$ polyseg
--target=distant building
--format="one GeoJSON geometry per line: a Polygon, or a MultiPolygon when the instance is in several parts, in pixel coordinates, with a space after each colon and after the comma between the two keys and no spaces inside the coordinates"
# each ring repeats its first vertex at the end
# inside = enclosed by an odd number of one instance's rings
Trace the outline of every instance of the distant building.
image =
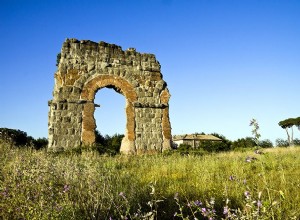
{"type": "Polygon", "coordinates": [[[177,148],[178,147],[182,144],[184,144],[192,146],[194,148],[198,147],[200,143],[200,142],[205,141],[213,141],[220,142],[223,140],[219,138],[212,135],[194,134],[186,134],[184,135],[177,135],[173,136],[173,147],[177,148]]]}

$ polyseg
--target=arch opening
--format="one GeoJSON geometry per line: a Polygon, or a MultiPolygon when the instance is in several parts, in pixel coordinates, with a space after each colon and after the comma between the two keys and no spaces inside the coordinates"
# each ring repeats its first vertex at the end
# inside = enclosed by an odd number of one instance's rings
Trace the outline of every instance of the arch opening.
{"type": "Polygon", "coordinates": [[[96,144],[100,144],[109,149],[114,149],[116,152],[120,150],[121,144],[120,139],[123,137],[126,130],[126,115],[124,110],[126,106],[126,101],[124,95],[119,92],[116,87],[112,86],[107,86],[100,89],[96,92],[94,103],[95,103],[95,110],[94,115],[96,126],[96,141],[95,139],[96,144]],[[109,140],[114,140],[113,143],[109,140]],[[96,105],[99,104],[99,107],[96,105]]]}
{"type": "Polygon", "coordinates": [[[125,80],[121,78],[104,75],[99,75],[86,83],[82,91],[81,98],[86,101],[83,108],[82,129],[82,140],[83,144],[87,145],[91,145],[95,144],[96,136],[95,138],[96,125],[96,121],[94,116],[95,112],[95,99],[97,91],[106,88],[114,89],[118,93],[122,94],[125,98],[126,103],[125,106],[126,124],[125,128],[124,137],[122,140],[120,151],[127,154],[134,153],[136,152],[134,143],[135,135],[135,115],[133,103],[137,98],[137,96],[131,84],[130,84],[125,80]]]}

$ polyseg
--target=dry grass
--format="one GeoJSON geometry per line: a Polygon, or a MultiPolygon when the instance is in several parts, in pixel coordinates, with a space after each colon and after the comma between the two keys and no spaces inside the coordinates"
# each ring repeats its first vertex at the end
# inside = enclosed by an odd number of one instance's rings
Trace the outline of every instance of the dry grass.
{"type": "Polygon", "coordinates": [[[148,212],[159,219],[172,219],[175,213],[182,211],[182,215],[177,218],[193,217],[193,209],[197,218],[207,218],[197,208],[188,205],[198,200],[207,208],[212,197],[214,201],[215,219],[227,218],[223,213],[224,207],[228,206],[232,210],[239,209],[240,215],[248,219],[255,219],[257,214],[262,219],[300,219],[300,147],[267,149],[264,154],[259,155],[252,152],[233,152],[199,156],[162,155],[140,156],[117,156],[113,157],[101,156],[94,152],[55,154],[27,149],[16,149],[0,142],[0,218],[5,219],[110,219],[108,218],[119,219],[127,217],[133,219],[142,219],[148,212]],[[249,162],[245,162],[248,156],[257,158],[249,162]],[[257,200],[262,203],[262,207],[257,211],[257,200]],[[244,192],[249,192],[251,196],[246,198],[244,192]]]}

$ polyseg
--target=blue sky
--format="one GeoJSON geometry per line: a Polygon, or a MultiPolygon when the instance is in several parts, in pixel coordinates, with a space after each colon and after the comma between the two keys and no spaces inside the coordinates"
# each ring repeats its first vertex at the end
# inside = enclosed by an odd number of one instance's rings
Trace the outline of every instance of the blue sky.
{"type": "MultiPolygon", "coordinates": [[[[296,0],[138,0],[61,1],[54,0],[0,0],[0,62],[1,66],[0,93],[0,127],[6,127],[20,129],[35,137],[46,137],[48,120],[48,100],[52,99],[56,58],[66,38],[88,39],[96,42],[103,41],[120,45],[124,50],[132,46],[140,52],[155,54],[161,65],[161,70],[172,96],[170,100],[170,116],[173,134],[201,132],[209,133],[214,132],[220,133],[233,140],[251,135],[250,119],[257,118],[261,128],[262,139],[286,138],[285,131],[278,126],[278,121],[291,117],[299,117],[300,71],[300,1],[296,0]]],[[[98,91],[95,102],[103,106],[95,112],[98,128],[102,134],[123,133],[125,128],[124,97],[108,89],[98,91]]],[[[295,137],[300,139],[300,132],[295,129],[295,137]]]]}

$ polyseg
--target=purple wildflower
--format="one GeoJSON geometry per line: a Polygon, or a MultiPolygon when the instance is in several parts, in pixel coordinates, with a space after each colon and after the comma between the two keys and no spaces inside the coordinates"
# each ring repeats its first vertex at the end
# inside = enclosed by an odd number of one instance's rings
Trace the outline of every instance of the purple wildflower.
{"type": "Polygon", "coordinates": [[[258,208],[262,207],[262,204],[260,200],[258,200],[257,203],[258,208]]]}
{"type": "Polygon", "coordinates": [[[228,206],[224,207],[223,213],[224,215],[228,215],[229,211],[228,207],[226,207],[228,206]]]}
{"type": "Polygon", "coordinates": [[[5,190],[1,193],[4,197],[8,197],[9,193],[8,194],[8,189],[6,187],[5,190]]]}
{"type": "Polygon", "coordinates": [[[70,186],[67,184],[65,185],[64,186],[63,193],[65,193],[69,191],[70,190],[70,186]]]}
{"type": "Polygon", "coordinates": [[[249,198],[250,196],[250,192],[249,191],[245,191],[244,194],[246,198],[249,198]]]}
{"type": "Polygon", "coordinates": [[[234,176],[231,175],[229,178],[230,181],[233,181],[234,180],[234,176]]]}
{"type": "Polygon", "coordinates": [[[194,205],[196,206],[200,206],[198,207],[202,206],[202,202],[198,200],[196,200],[195,202],[194,200],[194,205]]]}
{"type": "Polygon", "coordinates": [[[201,211],[203,216],[207,216],[207,209],[206,208],[202,208],[201,211]]]}

